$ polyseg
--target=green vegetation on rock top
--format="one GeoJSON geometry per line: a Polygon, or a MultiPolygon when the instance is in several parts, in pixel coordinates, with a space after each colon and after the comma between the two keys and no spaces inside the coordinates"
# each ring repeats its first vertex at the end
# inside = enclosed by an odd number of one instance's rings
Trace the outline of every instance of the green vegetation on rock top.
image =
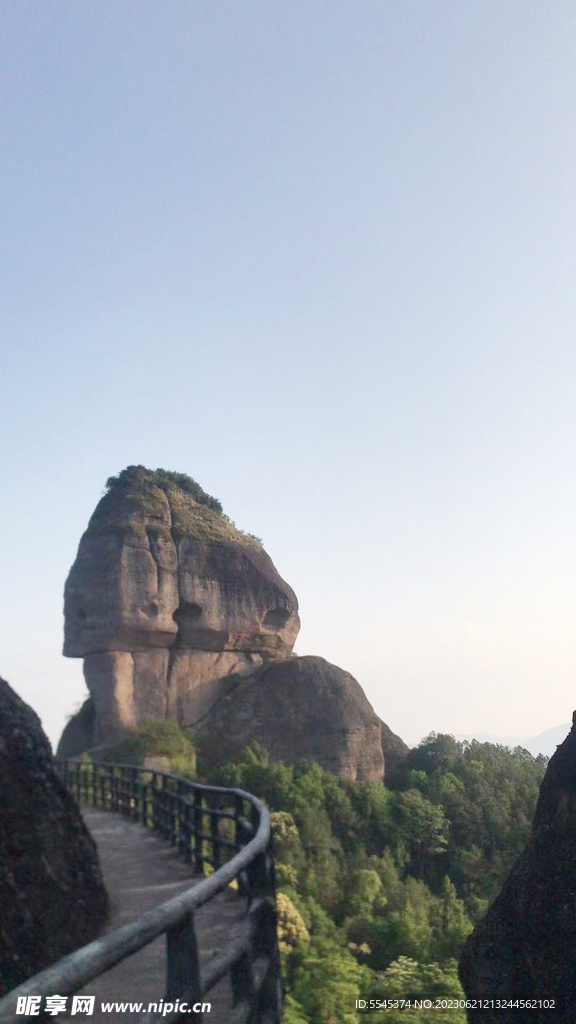
{"type": "Polygon", "coordinates": [[[186,474],[162,469],[151,470],[141,465],[132,465],[107,480],[105,494],[95,511],[90,524],[90,532],[106,532],[112,525],[115,529],[124,528],[143,537],[146,529],[159,535],[192,536],[199,539],[223,543],[240,543],[246,546],[261,548],[261,539],[239,529],[224,512],[220,501],[206,492],[195,480],[186,474]],[[145,528],[140,519],[143,515],[152,521],[145,528]],[[122,514],[118,517],[118,507],[114,497],[120,498],[122,514]],[[171,515],[167,516],[166,499],[171,515]]]}
{"type": "Polygon", "coordinates": [[[156,485],[167,493],[174,488],[178,488],[190,496],[199,504],[204,505],[219,514],[224,512],[220,501],[207,493],[193,478],[183,473],[161,469],[151,470],[141,465],[130,465],[116,476],[109,477],[105,484],[108,491],[121,488],[130,488],[147,483],[156,485]]]}

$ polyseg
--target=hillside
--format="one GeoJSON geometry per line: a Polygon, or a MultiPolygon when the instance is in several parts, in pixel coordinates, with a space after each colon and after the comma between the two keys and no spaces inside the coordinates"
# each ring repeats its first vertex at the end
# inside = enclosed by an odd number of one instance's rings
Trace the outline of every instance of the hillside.
{"type": "MultiPolygon", "coordinates": [[[[314,760],[273,760],[261,744],[252,744],[239,755],[201,775],[203,781],[246,789],[264,799],[271,809],[274,832],[280,942],[287,993],[283,1024],[361,1024],[366,1021],[406,1024],[406,1012],[361,1016],[354,1008],[356,998],[463,998],[456,963],[468,935],[499,891],[511,867],[528,838],[546,762],[521,751],[509,751],[493,744],[459,743],[449,736],[437,735],[425,740],[404,759],[393,785],[366,781],[352,782],[324,769],[314,760]]],[[[161,730],[158,724],[142,736],[142,746],[177,759],[179,772],[184,771],[187,743],[175,730],[161,730]]],[[[436,1012],[409,1012],[412,1024],[438,1024],[440,1018],[436,1012]]],[[[449,1024],[464,1024],[464,1012],[450,1013],[449,1024]]]]}

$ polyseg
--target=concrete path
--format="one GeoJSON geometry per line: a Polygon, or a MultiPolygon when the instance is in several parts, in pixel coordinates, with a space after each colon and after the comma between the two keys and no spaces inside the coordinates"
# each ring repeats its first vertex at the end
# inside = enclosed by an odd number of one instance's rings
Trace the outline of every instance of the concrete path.
{"type": "MultiPolygon", "coordinates": [[[[103,874],[110,901],[110,916],[104,933],[128,923],[147,910],[181,893],[201,880],[166,841],[150,830],[115,813],[82,807],[83,817],[97,844],[103,874]]],[[[166,939],[163,935],[143,949],[87,985],[82,994],[96,996],[94,1016],[76,1015],[70,1020],[84,1020],[100,1024],[135,1024],[144,1020],[144,1013],[102,1013],[100,1007],[102,1001],[151,1003],[160,1001],[164,996],[166,972],[166,939]]],[[[239,923],[245,911],[245,902],[230,888],[198,910],[195,916],[197,940],[202,964],[225,945],[233,928],[239,923]]],[[[210,1012],[201,1018],[208,1024],[226,1024],[229,1016],[230,1000],[230,981],[225,977],[205,999],[213,1004],[210,1012]]]]}

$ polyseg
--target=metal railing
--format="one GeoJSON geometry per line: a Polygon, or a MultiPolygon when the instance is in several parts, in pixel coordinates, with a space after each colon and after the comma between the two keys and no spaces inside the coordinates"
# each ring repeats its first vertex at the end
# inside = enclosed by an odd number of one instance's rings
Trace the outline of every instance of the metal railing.
{"type": "MultiPolygon", "coordinates": [[[[57,763],[57,769],[66,786],[79,801],[123,814],[153,829],[178,848],[181,855],[203,874],[208,864],[214,872],[182,894],[150,910],[132,922],[82,947],[33,977],[0,1000],[0,1024],[17,1024],[23,1017],[16,1014],[18,996],[70,995],[165,932],[167,948],[165,1003],[198,1003],[227,974],[231,982],[231,1007],[226,1024],[281,1024],[281,980],[276,929],[274,873],[269,810],[254,796],[241,790],[207,786],[141,767],[70,760],[57,763]],[[239,894],[247,898],[247,912],[244,921],[226,946],[200,971],[194,920],[195,912],[232,883],[237,883],[239,894]]],[[[142,1018],[149,1022],[189,1022],[203,1019],[197,1014],[175,1012],[142,1018]]]]}

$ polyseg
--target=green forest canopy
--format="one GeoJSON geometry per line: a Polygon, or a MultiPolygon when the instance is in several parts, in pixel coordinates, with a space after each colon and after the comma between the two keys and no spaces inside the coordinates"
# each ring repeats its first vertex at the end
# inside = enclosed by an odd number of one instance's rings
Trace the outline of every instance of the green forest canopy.
{"type": "MultiPolygon", "coordinates": [[[[489,743],[457,742],[452,736],[431,734],[409,753],[392,784],[347,781],[324,770],[314,761],[272,762],[265,748],[253,743],[239,758],[213,770],[207,782],[246,789],[263,799],[272,811],[278,896],[279,936],[286,985],[285,1024],[354,1024],[371,1020],[393,1024],[440,1024],[437,1012],[424,1010],[358,1015],[356,999],[463,997],[457,974],[457,959],[467,935],[497,893],[528,838],[547,758],[489,743]]],[[[161,734],[166,754],[173,743],[180,759],[183,747],[177,736],[161,734]]],[[[449,1013],[450,1024],[465,1024],[464,1010],[449,1013]]]]}

